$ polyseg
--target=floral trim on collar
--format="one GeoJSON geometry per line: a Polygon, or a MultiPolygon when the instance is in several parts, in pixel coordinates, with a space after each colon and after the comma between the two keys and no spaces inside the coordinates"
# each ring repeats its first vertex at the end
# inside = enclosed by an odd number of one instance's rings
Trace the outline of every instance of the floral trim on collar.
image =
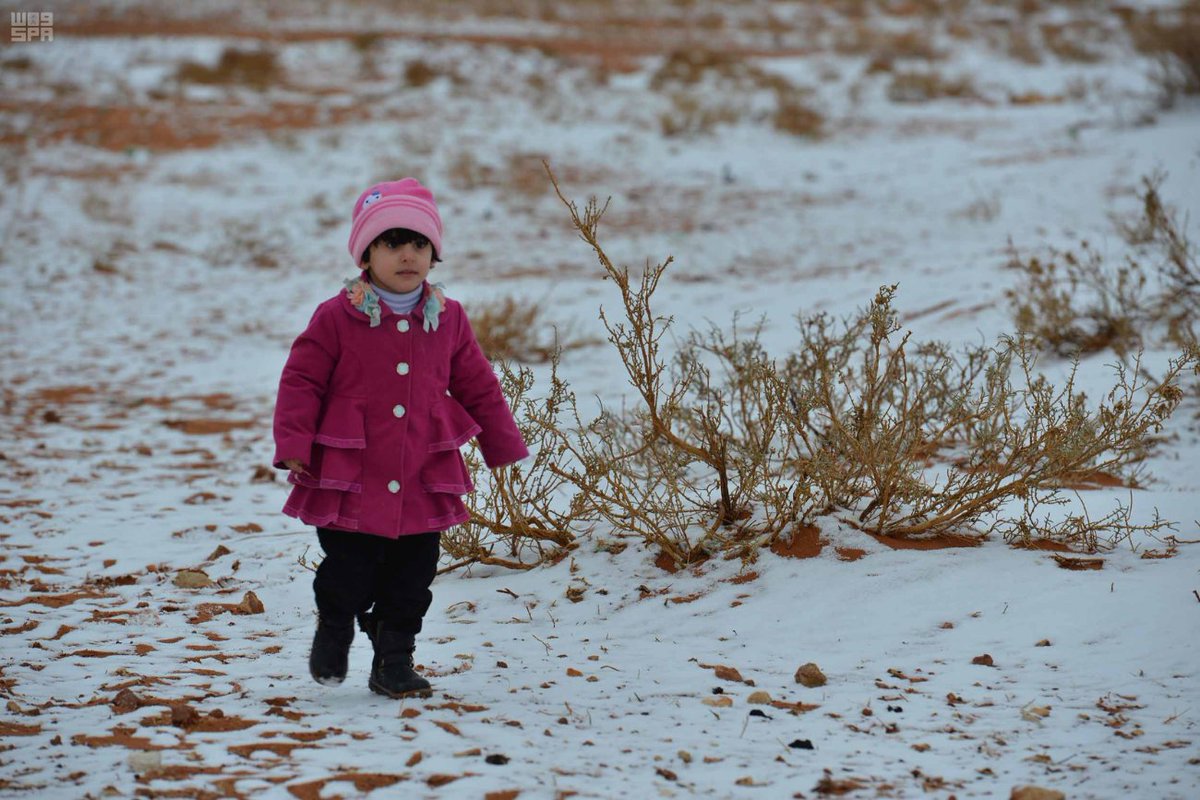
{"type": "Polygon", "coordinates": [[[432,284],[427,283],[423,304],[423,327],[426,332],[438,330],[439,317],[445,306],[444,285],[440,283],[432,284]]]}
{"type": "MultiPolygon", "coordinates": [[[[382,313],[380,298],[368,279],[361,277],[346,279],[344,285],[350,303],[359,311],[369,318],[370,327],[380,326],[382,313]]],[[[437,330],[441,313],[445,307],[444,285],[440,283],[434,284],[426,283],[425,293],[422,303],[423,327],[426,332],[437,330]]]]}
{"type": "Polygon", "coordinates": [[[350,303],[369,318],[370,327],[378,327],[381,322],[381,313],[380,298],[367,279],[361,277],[344,280],[344,286],[350,303]]]}

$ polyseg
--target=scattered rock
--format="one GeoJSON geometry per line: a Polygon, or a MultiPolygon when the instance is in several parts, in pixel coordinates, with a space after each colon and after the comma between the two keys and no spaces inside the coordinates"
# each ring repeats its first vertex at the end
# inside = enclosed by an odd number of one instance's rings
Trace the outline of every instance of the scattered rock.
{"type": "Polygon", "coordinates": [[[716,696],[706,697],[701,700],[706,705],[714,707],[730,707],[734,704],[732,698],[726,695],[720,695],[716,696]]]}
{"type": "Polygon", "coordinates": [[[130,753],[128,759],[128,763],[135,773],[144,774],[159,771],[162,767],[162,750],[137,750],[130,753]]]}
{"type": "Polygon", "coordinates": [[[795,739],[787,745],[791,748],[798,749],[814,750],[814,746],[810,739],[795,739]]]}
{"type": "Polygon", "coordinates": [[[275,482],[276,478],[275,472],[271,467],[260,465],[255,468],[250,480],[253,483],[270,483],[275,482]]]}
{"type": "Polygon", "coordinates": [[[713,669],[717,679],[740,682],[744,682],[744,679],[736,668],[723,665],[718,665],[713,669]]]}
{"type": "Polygon", "coordinates": [[[1010,800],[1065,800],[1066,795],[1061,791],[1049,789],[1031,785],[1026,785],[1013,788],[1010,795],[1010,800]]]}
{"type": "Polygon", "coordinates": [[[826,677],[820,669],[815,663],[809,662],[798,668],[795,674],[795,682],[810,688],[820,687],[827,683],[826,677]]]}
{"type": "Polygon", "coordinates": [[[1051,706],[1027,706],[1021,709],[1021,715],[1025,720],[1030,721],[1037,722],[1049,716],[1051,712],[1051,706]]]}
{"type": "Polygon", "coordinates": [[[251,615],[252,614],[260,614],[265,612],[265,607],[261,601],[253,591],[247,591],[244,595],[242,601],[233,609],[235,613],[251,615]]]}
{"type": "Polygon", "coordinates": [[[971,663],[977,665],[990,666],[988,667],[994,666],[994,659],[987,653],[974,657],[971,663]]]}
{"type": "Polygon", "coordinates": [[[671,781],[676,781],[678,777],[676,773],[666,768],[659,767],[655,769],[656,774],[665,779],[671,781]]]}
{"type": "Polygon", "coordinates": [[[769,693],[765,691],[760,690],[751,693],[747,699],[747,702],[751,704],[760,704],[767,705],[771,704],[772,699],[769,693]]]}
{"type": "Polygon", "coordinates": [[[1035,644],[1035,646],[1040,647],[1047,647],[1052,646],[1051,640],[1047,639],[1042,639],[1035,644]]]}
{"type": "Polygon", "coordinates": [[[173,585],[183,588],[195,589],[206,588],[215,584],[203,570],[184,569],[177,572],[173,580],[173,585]]]}
{"type": "Polygon", "coordinates": [[[218,545],[216,549],[213,552],[205,561],[214,561],[225,555],[229,554],[233,551],[223,545],[218,545]]]}
{"type": "Polygon", "coordinates": [[[141,707],[142,701],[140,697],[130,689],[126,688],[120,691],[111,701],[111,705],[114,713],[122,714],[131,712],[141,707]]]}
{"type": "Polygon", "coordinates": [[[912,749],[918,752],[924,752],[928,751],[932,747],[926,743],[915,743],[912,745],[912,749]]]}
{"type": "Polygon", "coordinates": [[[199,719],[199,715],[195,708],[186,703],[178,703],[170,705],[171,720],[171,724],[177,727],[188,727],[194,725],[199,719]]]}
{"type": "Polygon", "coordinates": [[[502,754],[490,754],[484,758],[486,763],[493,765],[505,765],[509,763],[510,758],[502,754]]]}
{"type": "Polygon", "coordinates": [[[677,754],[681,761],[682,761],[686,764],[692,763],[693,757],[689,751],[683,750],[679,750],[677,754]]]}

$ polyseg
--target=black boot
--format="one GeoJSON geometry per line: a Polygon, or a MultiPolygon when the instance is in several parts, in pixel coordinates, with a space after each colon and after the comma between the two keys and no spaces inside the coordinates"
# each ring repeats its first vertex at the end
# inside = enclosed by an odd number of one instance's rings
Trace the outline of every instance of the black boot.
{"type": "Polygon", "coordinates": [[[354,628],[352,619],[343,621],[319,616],[309,660],[310,674],[318,683],[329,686],[341,685],[347,675],[349,650],[354,637],[354,628]]]}
{"type": "Polygon", "coordinates": [[[388,628],[384,623],[375,626],[372,641],[375,648],[375,656],[368,686],[373,692],[395,698],[406,697],[428,697],[432,695],[430,683],[414,671],[413,653],[415,648],[415,636],[388,628]]]}

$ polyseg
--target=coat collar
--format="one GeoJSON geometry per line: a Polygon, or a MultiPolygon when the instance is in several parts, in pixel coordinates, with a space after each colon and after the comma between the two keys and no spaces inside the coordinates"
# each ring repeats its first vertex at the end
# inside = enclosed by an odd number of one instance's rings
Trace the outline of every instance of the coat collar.
{"type": "MultiPolygon", "coordinates": [[[[370,327],[380,326],[383,317],[394,313],[381,300],[364,271],[359,277],[344,280],[344,303],[354,316],[368,320],[370,327]]],[[[443,284],[431,284],[425,280],[423,298],[412,311],[423,319],[423,328],[426,332],[438,330],[439,316],[446,306],[443,284]]]]}

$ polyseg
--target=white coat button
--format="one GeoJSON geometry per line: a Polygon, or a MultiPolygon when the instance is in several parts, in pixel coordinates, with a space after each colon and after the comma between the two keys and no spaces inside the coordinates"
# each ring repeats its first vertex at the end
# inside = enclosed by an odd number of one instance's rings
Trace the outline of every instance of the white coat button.
{"type": "Polygon", "coordinates": [[[409,372],[409,364],[406,362],[401,362],[396,365],[396,370],[399,375],[407,375],[409,372]]]}
{"type": "Polygon", "coordinates": [[[397,322],[397,330],[400,332],[408,332],[410,327],[410,322],[406,319],[402,319],[397,322]]]}
{"type": "Polygon", "coordinates": [[[388,491],[394,494],[398,493],[400,489],[400,485],[398,481],[392,479],[387,485],[388,491]]]}
{"type": "Polygon", "coordinates": [[[393,407],[393,412],[394,416],[398,418],[403,417],[406,412],[406,408],[402,405],[398,404],[393,407]]]}

